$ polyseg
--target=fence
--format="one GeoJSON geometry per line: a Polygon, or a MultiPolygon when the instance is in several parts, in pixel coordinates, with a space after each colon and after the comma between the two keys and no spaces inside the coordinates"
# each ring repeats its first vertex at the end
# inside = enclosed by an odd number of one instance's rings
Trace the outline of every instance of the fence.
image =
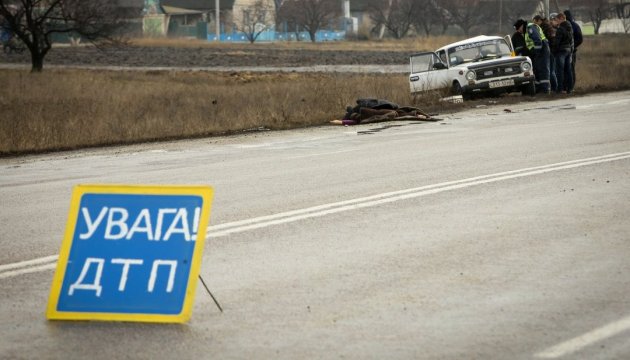
{"type": "MultiPolygon", "coordinates": [[[[247,34],[242,32],[234,31],[230,32],[226,32],[222,23],[221,27],[219,37],[214,33],[207,22],[203,21],[199,21],[194,24],[184,25],[177,21],[167,21],[168,26],[165,26],[165,17],[144,17],[145,35],[159,36],[160,34],[164,34],[170,37],[183,37],[194,38],[211,41],[230,42],[240,43],[249,41],[247,34]]],[[[262,32],[256,37],[255,42],[299,41],[311,41],[309,33],[305,31],[295,32],[286,31],[287,25],[283,26],[284,31],[277,31],[274,29],[269,29],[262,32]]],[[[334,41],[345,40],[346,36],[345,31],[324,30],[316,31],[315,38],[316,42],[334,41]]]]}
{"type": "MultiPolygon", "coordinates": [[[[173,37],[195,38],[214,42],[217,41],[216,34],[208,32],[208,27],[205,22],[201,22],[191,25],[182,25],[175,22],[169,22],[166,36],[173,37]]],[[[297,32],[266,30],[257,37],[255,42],[280,42],[284,41],[289,42],[302,41],[307,42],[311,41],[309,33],[305,31],[297,32]]],[[[125,29],[126,34],[137,36],[143,34],[146,36],[163,36],[164,32],[161,30],[163,22],[159,19],[150,23],[150,19],[145,19],[143,28],[143,23],[139,22],[129,23],[125,29]]],[[[316,32],[315,37],[315,42],[338,41],[346,39],[346,31],[321,30],[316,32]]],[[[219,41],[231,43],[244,43],[249,41],[245,33],[233,31],[235,32],[224,32],[220,34],[219,41]]],[[[72,35],[77,38],[81,38],[78,34],[54,33],[51,40],[55,43],[69,43],[72,35]]]]}
{"type": "MultiPolygon", "coordinates": [[[[312,41],[308,32],[281,32],[270,30],[264,31],[256,38],[256,42],[297,41],[304,41],[308,42],[312,41]]],[[[315,42],[336,41],[345,40],[346,33],[341,31],[320,30],[315,33],[315,42]]],[[[218,40],[222,42],[247,42],[249,41],[246,34],[239,32],[235,32],[231,33],[221,33],[218,40]]],[[[217,36],[214,34],[207,34],[207,41],[217,41],[217,36]]]]}

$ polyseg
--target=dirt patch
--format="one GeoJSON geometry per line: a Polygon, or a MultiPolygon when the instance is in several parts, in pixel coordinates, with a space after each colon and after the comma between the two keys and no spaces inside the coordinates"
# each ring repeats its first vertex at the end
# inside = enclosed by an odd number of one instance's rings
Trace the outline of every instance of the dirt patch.
{"type": "MultiPolygon", "coordinates": [[[[131,46],[101,50],[88,46],[80,47],[54,47],[45,58],[45,65],[123,66],[138,67],[206,67],[219,66],[224,67],[257,66],[290,67],[320,65],[403,65],[408,64],[410,52],[385,50],[368,51],[362,50],[334,50],[292,49],[256,46],[251,48],[243,47],[189,47],[185,48],[171,47],[151,47],[131,46]]],[[[0,56],[0,63],[30,64],[30,56],[28,52],[0,56]]]]}

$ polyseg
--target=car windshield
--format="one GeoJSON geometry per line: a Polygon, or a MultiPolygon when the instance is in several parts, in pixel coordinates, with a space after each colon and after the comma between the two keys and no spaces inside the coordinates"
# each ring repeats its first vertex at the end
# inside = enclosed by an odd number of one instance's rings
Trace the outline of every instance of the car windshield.
{"type": "Polygon", "coordinates": [[[511,55],[511,50],[504,39],[494,39],[464,44],[452,47],[448,49],[448,55],[451,65],[457,65],[463,63],[474,62],[489,59],[493,59],[511,55]]]}

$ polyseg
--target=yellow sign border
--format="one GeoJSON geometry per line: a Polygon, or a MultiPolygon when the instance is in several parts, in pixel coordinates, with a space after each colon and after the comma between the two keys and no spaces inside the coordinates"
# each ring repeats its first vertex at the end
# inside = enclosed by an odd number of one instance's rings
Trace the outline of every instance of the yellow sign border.
{"type": "Polygon", "coordinates": [[[173,323],[183,323],[188,321],[191,316],[206,235],[211,209],[211,204],[214,192],[210,186],[164,185],[105,185],[86,184],[75,186],[73,189],[67,223],[51,288],[46,314],[47,320],[86,320],[173,323]],[[199,228],[197,235],[187,287],[182,310],[179,314],[150,314],[83,312],[73,312],[57,311],[57,308],[70,251],[78,219],[80,202],[83,195],[88,193],[109,194],[173,195],[193,195],[202,197],[202,208],[199,221],[199,228]]]}

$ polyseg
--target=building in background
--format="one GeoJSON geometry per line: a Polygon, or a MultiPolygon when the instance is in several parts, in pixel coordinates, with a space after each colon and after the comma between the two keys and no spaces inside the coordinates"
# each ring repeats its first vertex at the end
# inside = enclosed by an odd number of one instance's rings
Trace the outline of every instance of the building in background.
{"type": "MultiPolygon", "coordinates": [[[[373,11],[374,5],[383,6],[410,1],[422,3],[421,18],[412,27],[407,36],[455,35],[508,34],[512,32],[511,24],[518,18],[530,18],[537,14],[544,14],[545,4],[549,5],[549,12],[571,10],[576,20],[586,29],[585,33],[628,32],[630,28],[630,0],[440,0],[338,0],[341,17],[324,30],[327,36],[320,36],[321,41],[345,39],[364,39],[384,34],[383,24],[375,23],[373,11]],[[427,15],[429,7],[437,9],[431,15],[427,15]],[[620,5],[625,11],[619,11],[620,5]]],[[[276,18],[282,0],[220,0],[219,18],[215,9],[217,0],[116,0],[122,10],[132,18],[136,16],[137,29],[132,35],[184,37],[228,41],[247,41],[247,37],[260,31],[264,33],[259,39],[263,41],[281,41],[301,39],[301,34],[294,35],[282,21],[278,22],[276,18]]]]}

